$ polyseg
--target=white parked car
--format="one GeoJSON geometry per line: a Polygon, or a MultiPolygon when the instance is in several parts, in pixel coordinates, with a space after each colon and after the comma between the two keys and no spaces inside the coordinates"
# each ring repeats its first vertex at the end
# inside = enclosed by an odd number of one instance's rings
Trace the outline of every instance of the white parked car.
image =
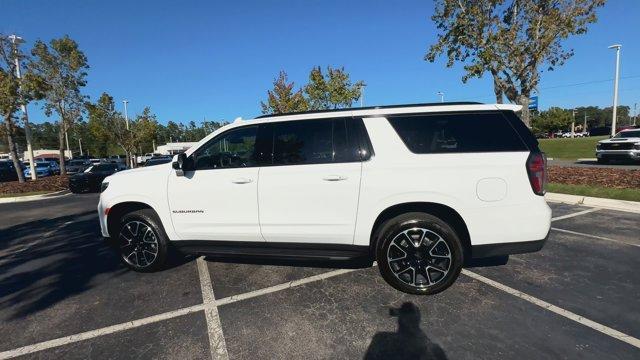
{"type": "Polygon", "coordinates": [[[607,163],[611,160],[625,160],[640,161],[640,129],[628,129],[621,131],[611,138],[599,141],[596,147],[596,155],[598,163],[607,163]]]}
{"type": "Polygon", "coordinates": [[[98,208],[102,236],[110,238],[125,265],[136,271],[154,271],[162,268],[170,248],[196,254],[338,260],[361,258],[377,261],[381,274],[390,285],[402,291],[415,294],[432,294],[444,290],[455,281],[465,260],[537,251],[541,249],[549,233],[551,212],[543,196],[546,177],[546,161],[535,138],[514,113],[520,106],[467,103],[432,104],[352,109],[267,116],[235,122],[215,131],[185,153],[174,157],[173,163],[136,169],[110,176],[104,180],[98,208]]]}

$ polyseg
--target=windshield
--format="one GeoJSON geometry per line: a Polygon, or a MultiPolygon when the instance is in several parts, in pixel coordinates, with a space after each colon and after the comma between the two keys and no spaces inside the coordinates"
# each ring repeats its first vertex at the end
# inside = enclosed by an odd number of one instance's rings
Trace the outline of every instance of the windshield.
{"type": "Polygon", "coordinates": [[[69,163],[71,165],[83,165],[84,163],[84,161],[82,160],[74,160],[69,163]]]}
{"type": "Polygon", "coordinates": [[[640,138],[640,130],[634,130],[632,131],[628,131],[620,132],[613,137],[615,138],[640,138]]]}

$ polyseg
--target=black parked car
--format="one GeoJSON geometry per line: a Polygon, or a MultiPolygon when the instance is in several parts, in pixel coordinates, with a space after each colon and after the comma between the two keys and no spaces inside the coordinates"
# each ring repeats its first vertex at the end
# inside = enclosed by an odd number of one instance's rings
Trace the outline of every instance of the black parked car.
{"type": "Polygon", "coordinates": [[[92,165],[92,163],[87,159],[83,159],[79,160],[75,159],[69,162],[66,168],[67,173],[70,174],[80,173],[84,171],[92,165]]]}
{"type": "Polygon", "coordinates": [[[88,192],[99,192],[103,179],[119,170],[118,164],[107,163],[109,164],[97,164],[92,166],[83,172],[72,175],[69,179],[69,188],[73,193],[88,192]]]}
{"type": "Polygon", "coordinates": [[[172,161],[172,157],[168,156],[156,156],[158,157],[153,157],[147,160],[144,165],[145,167],[158,165],[171,162],[172,161]]]}
{"type": "Polygon", "coordinates": [[[0,182],[9,181],[17,181],[18,177],[12,160],[0,160],[0,182]]]}

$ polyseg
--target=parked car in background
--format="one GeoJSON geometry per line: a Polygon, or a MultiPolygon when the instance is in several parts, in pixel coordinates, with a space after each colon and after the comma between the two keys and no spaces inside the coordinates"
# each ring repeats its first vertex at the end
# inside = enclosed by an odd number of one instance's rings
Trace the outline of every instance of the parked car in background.
{"type": "Polygon", "coordinates": [[[640,161],[640,129],[630,129],[628,130],[624,130],[618,133],[612,138],[599,141],[596,147],[596,155],[598,163],[607,163],[611,160],[625,160],[640,161]]]}
{"type": "Polygon", "coordinates": [[[154,157],[161,156],[161,154],[150,153],[146,153],[146,154],[137,157],[136,160],[138,164],[143,164],[148,160],[154,157]]]}
{"type": "Polygon", "coordinates": [[[99,164],[103,162],[101,159],[97,158],[93,158],[89,159],[89,160],[92,165],[94,165],[99,164]]]}
{"type": "MultiPolygon", "coordinates": [[[[60,174],[60,168],[57,162],[53,161],[36,161],[34,162],[36,174],[37,177],[43,177],[55,175],[60,174]]],[[[27,163],[24,168],[23,173],[25,177],[31,177],[31,169],[29,164],[27,163]]]]}
{"type": "Polygon", "coordinates": [[[4,160],[0,160],[0,182],[13,181],[17,181],[18,179],[17,173],[12,160],[6,160],[2,159],[4,160]]]}
{"type": "Polygon", "coordinates": [[[611,127],[609,126],[602,126],[604,127],[600,127],[590,128],[590,136],[599,136],[610,135],[611,133],[611,127]]]}
{"type": "Polygon", "coordinates": [[[73,193],[90,192],[98,192],[100,189],[100,185],[104,178],[117,172],[120,170],[118,164],[109,163],[92,165],[83,172],[72,175],[69,179],[69,188],[73,193]]]}
{"type": "Polygon", "coordinates": [[[156,156],[149,159],[145,162],[144,166],[148,167],[149,166],[153,166],[167,163],[171,162],[172,158],[173,157],[167,156],[156,156]]]}
{"type": "Polygon", "coordinates": [[[111,163],[125,163],[126,161],[126,155],[111,155],[113,156],[109,156],[106,160],[111,163]]]}
{"type": "Polygon", "coordinates": [[[79,173],[84,171],[92,165],[90,161],[86,159],[82,159],[78,160],[74,159],[69,162],[66,166],[66,170],[68,174],[72,174],[79,173]]]}

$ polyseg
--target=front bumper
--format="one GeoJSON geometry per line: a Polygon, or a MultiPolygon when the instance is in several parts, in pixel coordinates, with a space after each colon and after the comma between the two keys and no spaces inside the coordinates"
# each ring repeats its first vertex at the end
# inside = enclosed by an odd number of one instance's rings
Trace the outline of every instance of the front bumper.
{"type": "Polygon", "coordinates": [[[108,232],[108,216],[105,212],[107,207],[100,198],[97,209],[99,217],[100,228],[101,234],[103,237],[107,238],[110,236],[108,232]]]}
{"type": "Polygon", "coordinates": [[[640,150],[633,149],[631,150],[596,150],[596,156],[598,159],[625,160],[640,160],[640,150]]]}

